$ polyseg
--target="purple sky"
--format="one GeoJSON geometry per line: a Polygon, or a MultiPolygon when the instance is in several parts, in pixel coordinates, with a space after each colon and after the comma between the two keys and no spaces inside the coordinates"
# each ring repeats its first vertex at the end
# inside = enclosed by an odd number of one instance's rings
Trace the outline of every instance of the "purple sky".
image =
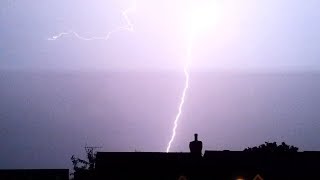
{"type": "MultiPolygon", "coordinates": [[[[133,33],[127,32],[115,33],[109,41],[79,41],[73,37],[69,37],[56,41],[46,41],[47,38],[64,31],[74,30],[81,34],[89,36],[94,35],[101,36],[118,26],[123,26],[125,23],[121,14],[122,10],[132,6],[133,0],[115,1],[96,0],[91,2],[70,0],[71,1],[46,1],[34,0],[10,1],[1,1],[0,58],[0,68],[5,69],[51,69],[55,70],[68,69],[129,69],[133,70],[142,69],[172,69],[179,72],[183,65],[186,52],[186,31],[185,27],[187,14],[186,1],[178,0],[153,1],[141,0],[136,1],[137,7],[136,12],[129,15],[135,29],[133,33]]],[[[229,0],[213,0],[217,6],[212,9],[217,11],[212,18],[208,18],[208,28],[199,32],[196,36],[193,52],[194,60],[192,64],[193,69],[232,69],[302,70],[319,70],[319,60],[320,25],[318,21],[320,17],[320,2],[313,0],[308,1],[296,0],[263,0],[258,2],[254,0],[233,1],[229,0]]],[[[201,4],[206,4],[206,0],[200,0],[195,3],[201,4]]]]}
{"type": "MultiPolygon", "coordinates": [[[[0,2],[0,140],[3,144],[0,150],[0,168],[57,168],[70,167],[72,154],[82,155],[84,145],[102,146],[104,151],[165,151],[170,136],[180,97],[184,84],[183,67],[186,55],[186,2],[181,0],[174,1],[170,0],[160,1],[136,0],[137,11],[129,16],[134,26],[134,32],[125,31],[113,34],[109,41],[82,41],[72,36],[65,37],[56,41],[47,41],[48,38],[61,32],[72,30],[87,36],[102,36],[116,27],[126,25],[120,11],[132,6],[132,1],[76,1],[6,0],[0,2]]],[[[188,143],[193,137],[193,133],[197,132],[206,149],[224,149],[239,150],[268,141],[284,141],[297,146],[304,150],[320,150],[319,136],[320,114],[317,108],[320,104],[320,64],[319,60],[320,34],[320,2],[315,0],[304,1],[300,0],[252,0],[234,1],[215,0],[216,17],[206,18],[209,27],[198,32],[193,45],[190,84],[183,113],[172,148],[173,151],[188,151],[188,143]]],[[[199,5],[207,3],[203,0],[199,0],[199,5]]]]}

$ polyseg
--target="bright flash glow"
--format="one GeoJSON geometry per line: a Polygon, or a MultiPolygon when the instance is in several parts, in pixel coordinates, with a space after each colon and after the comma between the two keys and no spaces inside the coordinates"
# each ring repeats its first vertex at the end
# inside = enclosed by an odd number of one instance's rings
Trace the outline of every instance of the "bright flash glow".
{"type": "MultiPolygon", "coordinates": [[[[190,65],[192,58],[192,49],[194,37],[200,34],[203,30],[216,23],[217,21],[218,8],[217,3],[218,0],[198,1],[199,0],[187,0],[187,11],[185,28],[187,33],[187,51],[184,66],[185,83],[178,108],[178,112],[175,117],[174,121],[174,125],[172,131],[172,135],[165,152],[170,152],[171,146],[175,138],[178,125],[179,121],[181,117],[185,100],[189,86],[190,73],[189,72],[190,65]]],[[[107,32],[105,36],[100,36],[86,37],[81,35],[75,31],[71,30],[66,32],[62,32],[47,39],[47,40],[54,41],[66,36],[73,36],[81,40],[89,41],[94,40],[108,40],[113,33],[124,31],[128,31],[132,32],[134,30],[133,25],[127,15],[136,11],[136,1],[133,6],[123,11],[122,15],[127,25],[117,27],[112,30],[107,32]]]]}
{"type": "Polygon", "coordinates": [[[72,30],[71,30],[67,32],[62,32],[47,39],[53,41],[53,40],[57,40],[65,36],[72,35],[81,40],[89,41],[96,40],[108,40],[111,36],[112,34],[123,31],[127,31],[131,32],[134,30],[133,25],[130,20],[128,14],[133,13],[136,11],[136,1],[134,1],[134,5],[133,6],[128,8],[123,11],[122,12],[122,16],[124,19],[126,23],[126,25],[117,27],[112,30],[108,32],[107,32],[105,36],[99,36],[87,37],[83,36],[76,32],[72,30]]]}
{"type": "Polygon", "coordinates": [[[193,36],[197,36],[198,34],[203,33],[203,32],[216,24],[220,18],[219,19],[219,15],[221,15],[221,7],[219,3],[219,0],[210,0],[204,1],[190,0],[191,2],[189,3],[187,17],[186,24],[187,30],[189,34],[188,36],[192,36],[192,38],[194,38],[193,36]]]}
{"type": "Polygon", "coordinates": [[[196,0],[189,0],[187,3],[186,23],[185,28],[186,26],[187,36],[188,42],[187,55],[184,67],[185,81],[185,85],[182,94],[177,114],[174,121],[174,125],[172,131],[172,135],[170,140],[167,146],[166,151],[167,153],[170,152],[171,146],[174,140],[176,135],[176,131],[182,112],[185,101],[187,91],[189,87],[189,82],[190,76],[189,69],[192,58],[192,48],[194,39],[197,35],[217,22],[218,8],[217,0],[200,1],[196,0]]]}

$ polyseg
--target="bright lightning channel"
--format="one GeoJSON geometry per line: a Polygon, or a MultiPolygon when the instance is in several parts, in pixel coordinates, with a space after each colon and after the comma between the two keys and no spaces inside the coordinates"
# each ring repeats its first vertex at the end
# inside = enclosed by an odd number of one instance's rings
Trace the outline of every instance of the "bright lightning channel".
{"type": "Polygon", "coordinates": [[[48,40],[52,41],[57,40],[65,36],[72,35],[81,40],[87,41],[100,40],[109,40],[112,34],[117,33],[123,31],[127,31],[132,32],[134,31],[134,27],[128,15],[128,14],[136,12],[136,1],[134,1],[134,5],[133,6],[128,8],[123,11],[122,12],[122,16],[124,19],[126,23],[126,25],[117,27],[112,30],[108,32],[107,32],[105,36],[99,36],[87,37],[83,36],[76,32],[72,30],[71,30],[67,32],[62,32],[47,39],[48,40]]]}
{"type": "Polygon", "coordinates": [[[192,57],[191,58],[192,43],[190,39],[189,41],[189,45],[187,51],[187,55],[186,59],[187,59],[185,64],[184,67],[185,83],[184,87],[180,101],[179,107],[178,108],[178,112],[176,116],[174,121],[174,125],[172,131],[172,135],[170,140],[167,146],[166,151],[167,153],[171,151],[170,150],[173,140],[174,141],[176,134],[176,130],[178,126],[178,123],[180,119],[181,113],[182,115],[182,110],[185,102],[186,94],[189,87],[189,83],[190,75],[189,68],[192,57]]]}
{"type": "Polygon", "coordinates": [[[185,80],[185,85],[182,94],[179,106],[178,107],[178,112],[176,116],[174,121],[174,125],[172,131],[172,135],[170,140],[167,146],[166,151],[167,153],[170,152],[171,146],[175,138],[178,125],[182,112],[185,101],[186,96],[189,85],[190,74],[189,69],[190,63],[192,59],[192,48],[194,37],[195,35],[199,34],[199,30],[201,30],[208,27],[212,22],[214,18],[212,17],[216,17],[216,7],[217,3],[215,0],[209,1],[204,4],[198,3],[200,2],[195,2],[195,0],[187,0],[187,13],[186,28],[188,32],[188,39],[187,43],[188,43],[186,60],[184,68],[185,80]]]}
{"type": "MultiPolygon", "coordinates": [[[[47,39],[47,40],[52,41],[53,41],[57,40],[66,36],[72,35],[81,40],[87,41],[100,40],[109,40],[112,34],[124,31],[134,32],[134,27],[128,15],[128,14],[133,13],[136,11],[136,1],[134,1],[134,5],[133,6],[122,11],[122,15],[126,23],[126,25],[117,27],[114,29],[110,31],[104,36],[100,36],[86,37],[81,35],[75,31],[71,30],[66,32],[62,32],[47,39]]],[[[175,138],[176,134],[176,130],[178,126],[178,123],[180,119],[185,101],[186,96],[188,88],[189,88],[189,78],[190,80],[189,68],[191,59],[191,48],[192,42],[193,41],[189,40],[189,45],[187,51],[186,63],[185,63],[184,67],[185,83],[180,102],[178,109],[178,112],[176,116],[174,121],[174,125],[172,131],[172,135],[167,147],[166,150],[167,153],[170,152],[171,146],[175,138]]]]}

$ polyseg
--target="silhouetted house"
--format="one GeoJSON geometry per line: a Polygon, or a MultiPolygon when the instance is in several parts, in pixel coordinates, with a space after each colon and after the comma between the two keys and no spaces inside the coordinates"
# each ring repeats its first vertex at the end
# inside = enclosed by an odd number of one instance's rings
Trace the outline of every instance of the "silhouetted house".
{"type": "Polygon", "coordinates": [[[197,135],[195,135],[195,140],[190,143],[190,147],[191,153],[173,153],[151,152],[98,152],[96,158],[96,175],[101,179],[137,179],[144,180],[142,179],[163,180],[175,180],[180,178],[178,177],[195,177],[195,179],[201,175],[200,168],[202,164],[202,158],[201,154],[202,148],[202,142],[197,140],[197,135]]]}
{"type": "Polygon", "coordinates": [[[153,179],[157,180],[170,179],[177,179],[181,176],[194,177],[201,175],[197,173],[200,171],[193,168],[201,165],[201,159],[194,160],[192,155],[189,153],[167,153],[145,152],[113,153],[108,153],[98,152],[97,154],[96,171],[98,176],[102,179],[131,179],[129,178],[138,179],[153,179]]]}
{"type": "Polygon", "coordinates": [[[141,152],[98,152],[96,158],[96,167],[94,175],[91,178],[111,180],[128,179],[179,180],[194,180],[210,179],[225,180],[257,180],[272,179],[270,180],[320,179],[318,172],[320,169],[320,152],[302,152],[280,153],[265,153],[237,151],[206,151],[202,157],[202,142],[197,140],[197,135],[195,135],[195,140],[189,143],[191,153],[175,153],[141,152]]]}
{"type": "Polygon", "coordinates": [[[279,153],[271,152],[267,153],[257,152],[229,151],[206,151],[203,158],[205,176],[207,177],[221,179],[235,179],[238,177],[242,177],[242,179],[254,179],[258,175],[264,179],[279,179],[281,180],[286,179],[290,180],[299,179],[320,179],[319,175],[316,172],[320,170],[320,152],[285,152],[279,153]],[[213,173],[212,170],[216,170],[213,173]]]}
{"type": "Polygon", "coordinates": [[[19,169],[16,170],[0,170],[0,180],[68,180],[69,178],[69,170],[67,169],[19,169]]]}

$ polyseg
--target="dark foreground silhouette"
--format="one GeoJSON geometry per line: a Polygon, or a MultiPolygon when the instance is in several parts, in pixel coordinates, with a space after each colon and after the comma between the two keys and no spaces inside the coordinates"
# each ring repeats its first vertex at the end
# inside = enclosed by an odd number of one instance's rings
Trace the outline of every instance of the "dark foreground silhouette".
{"type": "MultiPolygon", "coordinates": [[[[280,144],[267,142],[259,146],[247,148],[243,151],[205,151],[202,156],[202,142],[198,140],[198,135],[195,133],[195,140],[189,143],[190,153],[173,153],[151,152],[93,152],[94,147],[90,148],[86,147],[88,161],[73,157],[72,155],[72,161],[74,165],[74,180],[126,180],[130,179],[149,180],[205,180],[207,179],[216,180],[284,180],[319,179],[318,171],[320,170],[320,152],[298,152],[298,148],[284,143],[280,144]]],[[[15,180],[29,179],[36,180],[41,179],[64,180],[68,179],[68,170],[0,170],[0,180],[4,179],[15,180]]]]}
{"type": "Polygon", "coordinates": [[[95,169],[91,171],[84,169],[75,173],[74,180],[101,179],[108,179],[112,180],[123,179],[162,180],[200,180],[205,179],[228,180],[270,180],[285,179],[289,180],[302,179],[319,179],[317,172],[320,168],[320,152],[298,152],[298,148],[284,143],[278,145],[275,143],[266,143],[256,147],[248,148],[243,151],[205,151],[202,156],[202,142],[198,140],[198,135],[195,133],[195,140],[189,143],[190,153],[133,152],[97,152],[95,159],[95,169]]]}
{"type": "Polygon", "coordinates": [[[12,169],[10,170],[0,170],[0,180],[68,180],[69,178],[69,170],[67,169],[12,169]]]}

